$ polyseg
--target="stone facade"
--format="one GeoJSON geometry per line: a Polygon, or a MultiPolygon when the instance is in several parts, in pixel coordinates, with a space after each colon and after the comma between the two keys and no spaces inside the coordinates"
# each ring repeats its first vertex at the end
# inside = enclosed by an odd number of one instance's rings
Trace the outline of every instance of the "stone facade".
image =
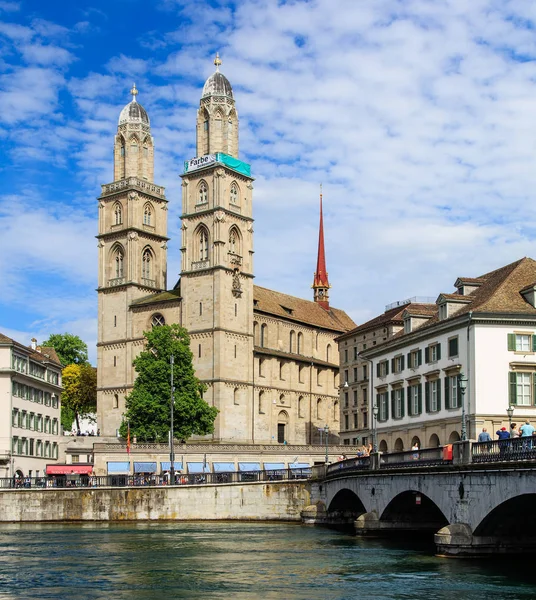
{"type": "Polygon", "coordinates": [[[334,338],[355,325],[343,311],[254,286],[253,178],[249,166],[238,159],[238,117],[231,85],[218,69],[205,83],[197,117],[197,158],[188,162],[182,176],[181,278],[172,290],[166,290],[167,234],[167,204],[163,189],[152,182],[152,137],[150,137],[149,118],[136,98],[122,110],[115,144],[115,176],[124,178],[104,186],[99,200],[99,340],[98,340],[98,423],[103,436],[115,436],[125,409],[125,397],[132,388],[135,375],[131,362],[143,347],[143,332],[160,324],[178,323],[188,328],[197,376],[208,385],[204,399],[219,410],[212,442],[307,444],[321,442],[320,428],[329,427],[331,443],[339,441],[338,361],[334,338]],[[126,140],[141,128],[148,149],[140,163],[139,150],[132,150],[126,140]],[[129,166],[129,152],[136,152],[141,171],[133,173],[129,166]],[[147,222],[147,206],[152,217],[147,222]]]}

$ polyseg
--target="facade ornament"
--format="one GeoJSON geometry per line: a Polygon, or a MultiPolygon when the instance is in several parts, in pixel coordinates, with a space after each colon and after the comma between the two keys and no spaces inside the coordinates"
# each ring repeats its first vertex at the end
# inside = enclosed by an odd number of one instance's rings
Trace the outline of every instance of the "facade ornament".
{"type": "Polygon", "coordinates": [[[138,196],[137,192],[133,191],[131,191],[128,195],[128,199],[131,201],[135,201],[138,197],[138,196]]]}
{"type": "Polygon", "coordinates": [[[105,243],[101,240],[100,240],[97,245],[98,248],[103,248],[105,245],[105,243]]]}
{"type": "Polygon", "coordinates": [[[248,222],[247,229],[247,231],[250,233],[254,233],[253,222],[248,222]]]}
{"type": "Polygon", "coordinates": [[[161,247],[163,250],[167,250],[168,248],[167,244],[165,241],[161,246],[161,247]]]}
{"type": "Polygon", "coordinates": [[[254,188],[254,187],[252,183],[248,183],[246,187],[248,188],[246,189],[253,190],[254,188]]]}
{"type": "Polygon", "coordinates": [[[138,234],[135,232],[131,232],[129,235],[130,240],[135,241],[138,239],[138,234]]]}
{"type": "Polygon", "coordinates": [[[99,200],[99,208],[101,209],[105,207],[105,203],[101,200],[100,202],[99,200]]]}
{"type": "Polygon", "coordinates": [[[225,213],[222,211],[216,211],[214,215],[214,222],[219,222],[224,223],[226,219],[225,218],[225,213]]]}
{"type": "Polygon", "coordinates": [[[220,168],[218,169],[216,169],[215,173],[216,177],[224,177],[225,175],[225,170],[220,168]]]}
{"type": "Polygon", "coordinates": [[[241,297],[242,293],[241,283],[240,278],[239,271],[236,267],[234,270],[232,285],[232,293],[234,297],[239,298],[241,297]]]}

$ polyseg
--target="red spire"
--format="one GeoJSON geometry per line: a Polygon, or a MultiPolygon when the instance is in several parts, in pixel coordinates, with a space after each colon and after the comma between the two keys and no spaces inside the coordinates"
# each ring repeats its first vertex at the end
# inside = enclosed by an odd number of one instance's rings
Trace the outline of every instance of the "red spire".
{"type": "Polygon", "coordinates": [[[314,301],[321,305],[324,309],[329,310],[329,289],[330,287],[326,265],[324,243],[323,216],[322,199],[322,184],[320,187],[320,216],[319,231],[318,254],[316,271],[314,275],[314,281],[312,287],[314,291],[314,301]]]}

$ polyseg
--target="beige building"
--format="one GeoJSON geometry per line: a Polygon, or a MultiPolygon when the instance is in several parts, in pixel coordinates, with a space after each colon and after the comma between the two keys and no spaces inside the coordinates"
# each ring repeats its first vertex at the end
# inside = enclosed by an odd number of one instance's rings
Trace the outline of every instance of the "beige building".
{"type": "Polygon", "coordinates": [[[182,187],[182,257],[180,280],[167,290],[167,206],[164,189],[153,182],[154,146],[148,114],[136,100],[137,88],[132,89],[133,100],[121,112],[114,147],[114,182],[103,186],[99,202],[98,424],[103,436],[115,436],[125,409],[125,397],[132,388],[135,372],[131,362],[144,346],[143,332],[161,324],[180,323],[189,331],[197,376],[209,386],[204,398],[219,409],[213,441],[298,444],[319,443],[321,427],[329,426],[331,443],[338,442],[339,419],[338,362],[335,337],[356,326],[344,312],[331,307],[323,247],[323,225],[321,221],[317,271],[313,285],[315,301],[307,301],[254,285],[253,181],[249,165],[239,160],[239,122],[231,84],[219,70],[220,60],[216,58],[216,71],[205,83],[197,116],[197,157],[185,162],[182,187]]]}
{"type": "Polygon", "coordinates": [[[38,348],[33,339],[31,347],[23,345],[0,333],[0,396],[1,400],[0,437],[0,477],[11,477],[15,475],[23,477],[38,477],[45,474],[46,465],[55,463],[58,458],[58,447],[60,428],[61,365],[54,348],[38,348]]]}

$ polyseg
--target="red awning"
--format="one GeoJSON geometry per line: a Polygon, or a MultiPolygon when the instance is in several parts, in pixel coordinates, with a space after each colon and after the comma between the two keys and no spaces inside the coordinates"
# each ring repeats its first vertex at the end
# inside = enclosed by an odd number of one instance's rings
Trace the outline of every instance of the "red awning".
{"type": "Polygon", "coordinates": [[[66,475],[74,473],[75,474],[90,474],[93,470],[93,465],[83,465],[73,464],[69,465],[63,464],[57,464],[52,465],[46,465],[46,475],[66,475]]]}

